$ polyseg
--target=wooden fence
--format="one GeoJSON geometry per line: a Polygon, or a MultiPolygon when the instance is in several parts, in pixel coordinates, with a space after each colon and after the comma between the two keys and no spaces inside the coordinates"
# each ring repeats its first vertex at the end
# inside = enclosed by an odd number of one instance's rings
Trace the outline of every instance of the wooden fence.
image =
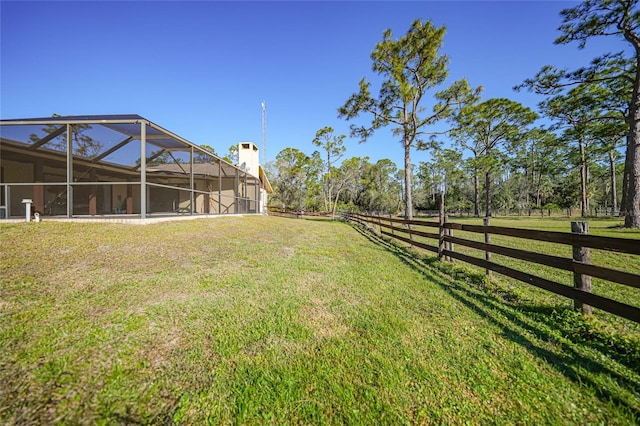
{"type": "Polygon", "coordinates": [[[490,275],[492,271],[574,300],[574,306],[586,313],[591,313],[591,307],[595,307],[627,319],[640,323],[640,308],[591,293],[591,276],[640,289],[640,275],[590,264],[590,248],[636,255],[640,255],[640,240],[588,235],[588,225],[584,222],[572,222],[572,233],[520,229],[494,226],[490,226],[489,220],[485,219],[484,225],[469,225],[449,222],[442,213],[438,221],[406,220],[381,216],[373,216],[350,213],[343,213],[343,218],[370,227],[378,227],[381,234],[438,254],[439,259],[457,259],[484,268],[490,275]],[[493,262],[491,258],[491,253],[572,272],[574,285],[572,287],[519,270],[493,262]],[[548,242],[573,246],[573,257],[569,258],[491,244],[491,235],[514,237],[525,240],[548,242]],[[468,255],[454,250],[455,244],[484,252],[484,259],[468,255]],[[484,242],[467,239],[454,236],[455,230],[484,235],[484,242]],[[430,245],[418,240],[414,237],[421,237],[435,240],[436,245],[430,245]]]}
{"type": "Polygon", "coordinates": [[[326,217],[330,218],[333,214],[330,212],[306,211],[300,211],[280,208],[272,207],[268,207],[268,214],[275,216],[296,217],[296,218],[307,217],[326,217]]]}

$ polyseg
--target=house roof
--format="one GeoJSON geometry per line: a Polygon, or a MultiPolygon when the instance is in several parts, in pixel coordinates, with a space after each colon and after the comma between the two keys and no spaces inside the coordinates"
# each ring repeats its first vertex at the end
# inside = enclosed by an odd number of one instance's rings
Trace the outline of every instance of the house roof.
{"type": "MultiPolygon", "coordinates": [[[[241,170],[238,166],[230,164],[216,155],[152,122],[144,117],[136,114],[111,114],[107,115],[83,115],[9,119],[0,119],[0,126],[7,125],[59,125],[74,124],[97,125],[103,126],[117,132],[134,140],[142,139],[141,126],[135,125],[145,123],[145,140],[150,144],[162,149],[173,151],[190,151],[192,147],[200,153],[205,153],[220,161],[221,171],[224,176],[234,175],[236,169],[241,170]]],[[[194,173],[198,169],[206,174],[217,174],[217,166],[194,165],[194,173]]],[[[264,171],[260,166],[260,178],[269,194],[273,191],[264,171]]],[[[184,172],[184,166],[175,165],[175,172],[184,172]]],[[[150,170],[154,169],[154,165],[147,165],[150,170]]],[[[167,164],[160,168],[167,171],[167,164]]],[[[123,141],[123,145],[127,142],[123,141]]]]}
{"type": "Polygon", "coordinates": [[[177,150],[189,146],[193,146],[201,149],[197,145],[159,126],[147,119],[139,115],[133,114],[123,114],[119,115],[89,115],[67,116],[58,116],[34,118],[0,120],[0,125],[5,125],[9,124],[18,125],[38,125],[91,124],[101,125],[123,134],[137,139],[141,138],[141,130],[139,126],[131,126],[131,124],[147,123],[146,136],[146,140],[150,143],[161,148],[177,150]]]}
{"type": "Polygon", "coordinates": [[[82,122],[115,121],[121,121],[130,122],[138,120],[151,122],[140,115],[134,114],[108,114],[106,115],[86,115],[64,116],[55,116],[34,118],[32,117],[28,118],[4,119],[0,120],[1,124],[7,123],[28,124],[33,124],[62,122],[66,123],[71,121],[78,122],[82,122]]]}
{"type": "Polygon", "coordinates": [[[267,192],[268,193],[273,193],[273,190],[271,185],[262,166],[259,165],[259,178],[260,180],[263,184],[264,188],[267,192]]]}

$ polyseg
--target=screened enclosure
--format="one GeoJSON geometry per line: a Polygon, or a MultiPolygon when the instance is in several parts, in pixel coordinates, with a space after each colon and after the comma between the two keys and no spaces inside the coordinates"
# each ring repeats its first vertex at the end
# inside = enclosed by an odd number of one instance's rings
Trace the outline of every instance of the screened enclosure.
{"type": "MultiPolygon", "coordinates": [[[[240,214],[263,212],[264,199],[270,187],[263,173],[250,173],[221,159],[214,154],[160,127],[139,115],[110,115],[106,116],[76,116],[7,120],[0,120],[0,218],[25,217],[25,199],[32,199],[32,211],[44,216],[69,217],[125,215],[136,218],[175,215],[240,214]]],[[[243,155],[258,155],[256,149],[243,155]]]]}

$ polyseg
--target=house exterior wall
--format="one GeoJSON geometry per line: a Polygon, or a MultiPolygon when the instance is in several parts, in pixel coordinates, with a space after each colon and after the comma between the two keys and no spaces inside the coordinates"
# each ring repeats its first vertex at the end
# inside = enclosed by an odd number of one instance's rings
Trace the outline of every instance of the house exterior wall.
{"type": "Polygon", "coordinates": [[[263,188],[261,188],[260,191],[260,209],[259,213],[266,214],[267,212],[268,199],[268,195],[267,191],[263,188]]]}
{"type": "Polygon", "coordinates": [[[2,163],[3,175],[3,181],[13,183],[28,181],[32,180],[34,175],[33,168],[34,170],[34,165],[30,163],[21,162],[13,161],[6,161],[2,163]]]}

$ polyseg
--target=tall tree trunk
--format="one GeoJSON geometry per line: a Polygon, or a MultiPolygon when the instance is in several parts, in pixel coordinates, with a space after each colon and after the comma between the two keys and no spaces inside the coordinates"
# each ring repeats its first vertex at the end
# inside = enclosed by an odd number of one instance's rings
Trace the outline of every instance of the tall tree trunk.
{"type": "MultiPolygon", "coordinates": [[[[527,174],[530,176],[530,188],[536,189],[535,190],[536,207],[540,202],[540,192],[539,183],[536,178],[537,174],[535,158],[535,146],[536,145],[532,144],[531,155],[531,172],[527,174]]],[[[527,195],[527,209],[531,208],[530,198],[527,195]]]]}
{"type": "Polygon", "coordinates": [[[322,190],[323,202],[325,211],[330,211],[331,209],[331,195],[329,191],[328,185],[328,178],[326,174],[323,177],[322,186],[322,190]]]}
{"type": "MultiPolygon", "coordinates": [[[[628,136],[623,184],[623,197],[621,209],[621,214],[625,215],[625,227],[634,228],[640,227],[640,116],[635,121],[628,136]]],[[[640,109],[636,114],[640,113],[640,109]]]]}
{"type": "Polygon", "coordinates": [[[474,214],[475,218],[480,216],[479,211],[479,195],[480,197],[479,190],[479,181],[478,170],[474,168],[474,214]]]}
{"type": "Polygon", "coordinates": [[[404,176],[405,184],[405,216],[408,221],[413,219],[412,199],[411,176],[411,162],[410,153],[411,145],[405,138],[404,145],[404,160],[405,172],[404,176]]]}
{"type": "Polygon", "coordinates": [[[627,145],[625,151],[625,163],[623,171],[622,194],[621,203],[620,208],[619,215],[626,218],[627,206],[627,197],[629,182],[629,176],[630,164],[631,160],[629,156],[630,135],[627,133],[627,145]]]}
{"type": "Polygon", "coordinates": [[[540,207],[541,205],[541,192],[542,178],[542,174],[538,173],[536,177],[534,177],[535,183],[534,182],[535,188],[535,203],[536,207],[540,207]]]}
{"type": "Polygon", "coordinates": [[[485,185],[486,207],[486,213],[485,217],[491,217],[491,174],[488,170],[485,174],[485,185]]]}
{"type": "Polygon", "coordinates": [[[612,215],[617,215],[617,195],[616,184],[617,186],[616,177],[615,162],[614,151],[612,150],[607,154],[609,155],[610,171],[610,180],[612,195],[612,215]]]}
{"type": "Polygon", "coordinates": [[[625,216],[625,227],[632,228],[640,227],[640,98],[640,70],[638,70],[630,107],[629,120],[629,132],[627,136],[627,142],[623,180],[623,194],[620,214],[625,216]]]}
{"type": "Polygon", "coordinates": [[[640,227],[640,40],[634,31],[623,31],[624,38],[631,43],[635,50],[636,66],[636,72],[633,86],[631,102],[629,106],[629,131],[627,135],[627,143],[623,181],[623,193],[621,207],[621,212],[625,217],[625,227],[632,228],[636,228],[640,227]]]}
{"type": "Polygon", "coordinates": [[[586,165],[585,152],[584,141],[582,137],[580,137],[579,141],[579,146],[581,162],[580,168],[581,170],[581,217],[587,217],[588,215],[587,185],[587,169],[586,165]]]}
{"type": "Polygon", "coordinates": [[[335,197],[335,202],[333,202],[331,213],[331,218],[334,219],[335,219],[335,215],[337,206],[338,199],[340,195],[341,190],[338,190],[335,197]]]}
{"type": "Polygon", "coordinates": [[[336,190],[335,198],[331,212],[332,216],[331,216],[334,220],[337,207],[337,203],[342,192],[344,187],[343,185],[340,185],[336,190]]]}

